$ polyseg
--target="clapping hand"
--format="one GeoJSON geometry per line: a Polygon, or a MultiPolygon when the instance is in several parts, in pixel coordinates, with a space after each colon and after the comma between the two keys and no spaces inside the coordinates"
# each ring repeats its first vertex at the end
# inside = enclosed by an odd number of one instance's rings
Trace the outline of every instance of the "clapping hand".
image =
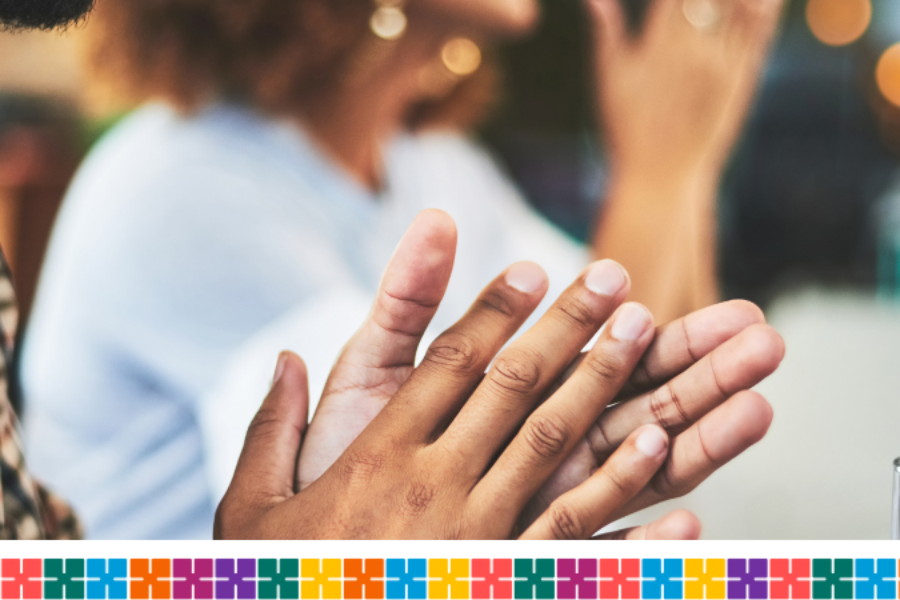
{"type": "MultiPolygon", "coordinates": [[[[751,393],[739,394],[714,411],[717,400],[701,393],[684,410],[727,428],[711,441],[702,420],[691,426],[666,418],[657,384],[673,371],[680,373],[684,392],[704,384],[695,377],[707,360],[695,354],[726,346],[760,316],[746,305],[724,305],[713,318],[693,317],[681,324],[684,337],[692,328],[699,337],[681,348],[674,327],[665,328],[644,357],[654,337],[651,317],[640,305],[622,304],[630,283],[621,267],[607,260],[592,266],[557,302],[533,329],[496,356],[546,293],[546,276],[535,264],[516,264],[487,288],[468,314],[433,344],[422,366],[414,368],[415,350],[446,288],[455,249],[455,229],[447,216],[430,210],[418,219],[395,254],[370,317],[338,361],[315,419],[307,433],[305,377],[301,361],[289,354],[281,356],[277,381],[252,427],[233,484],[218,510],[217,535],[227,537],[500,537],[585,538],[618,516],[686,489],[763,435],[771,414],[765,401],[751,393]],[[608,321],[599,342],[563,384],[551,390],[586,342],[608,321]],[[669,437],[645,415],[644,405],[678,436],[669,460],[669,437]],[[637,398],[611,411],[613,421],[598,420],[609,402],[623,395],[637,398]],[[306,433],[306,441],[299,465],[300,492],[296,494],[293,479],[296,451],[306,433]],[[586,444],[595,449],[598,426],[609,440],[587,459],[582,451],[586,444]],[[620,438],[620,429],[635,425],[629,435],[620,438]]],[[[628,537],[697,537],[696,520],[678,512],[651,526],[621,534],[628,537]]],[[[730,356],[764,354],[763,349],[733,342],[730,356]]],[[[758,325],[760,336],[774,339],[766,328],[758,325]]]]}

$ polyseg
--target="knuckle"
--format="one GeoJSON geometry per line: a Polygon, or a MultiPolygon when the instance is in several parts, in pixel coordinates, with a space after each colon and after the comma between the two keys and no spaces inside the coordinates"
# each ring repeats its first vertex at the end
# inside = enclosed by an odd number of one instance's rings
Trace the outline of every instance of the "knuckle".
{"type": "Polygon", "coordinates": [[[376,299],[378,310],[374,314],[374,322],[387,331],[406,337],[416,337],[421,334],[419,323],[423,317],[431,312],[432,308],[414,299],[403,298],[394,296],[385,290],[381,290],[376,299]]]}
{"type": "Polygon", "coordinates": [[[681,429],[693,423],[683,406],[681,401],[670,383],[668,383],[650,393],[649,400],[650,410],[657,423],[664,429],[669,431],[681,429]]]}
{"type": "Polygon", "coordinates": [[[264,405],[256,414],[249,425],[246,437],[247,441],[253,440],[259,442],[265,442],[270,440],[275,437],[282,428],[283,424],[283,419],[274,411],[268,408],[264,405]]]}
{"type": "Polygon", "coordinates": [[[489,381],[494,385],[515,393],[527,393],[533,391],[538,385],[541,379],[541,370],[538,357],[520,353],[506,353],[498,358],[488,375],[489,381]]]}
{"type": "Polygon", "coordinates": [[[371,483],[376,476],[383,472],[387,465],[388,459],[383,453],[370,451],[362,452],[347,452],[339,463],[338,473],[341,480],[350,485],[358,484],[365,485],[371,483]]]}
{"type": "Polygon", "coordinates": [[[402,513],[408,516],[418,516],[424,513],[432,503],[437,494],[437,488],[434,484],[419,480],[421,481],[413,481],[408,488],[403,503],[402,513]]]}
{"type": "Polygon", "coordinates": [[[632,497],[636,491],[637,483],[628,477],[628,475],[619,468],[608,468],[605,473],[606,478],[615,492],[620,497],[632,497]]]}
{"type": "Polygon", "coordinates": [[[498,289],[491,289],[484,293],[477,301],[477,306],[487,312],[496,313],[504,317],[509,318],[516,316],[517,311],[509,295],[503,291],[498,289]]]}
{"type": "Polygon", "coordinates": [[[602,385],[618,385],[620,381],[624,380],[622,365],[618,363],[615,358],[602,353],[590,352],[586,356],[580,367],[595,380],[602,385]]]}
{"type": "Polygon", "coordinates": [[[585,531],[584,523],[575,510],[563,502],[557,501],[550,506],[548,514],[549,524],[552,534],[556,539],[563,540],[574,540],[587,538],[588,534],[585,531]]]}
{"type": "Polygon", "coordinates": [[[637,388],[645,388],[653,385],[654,378],[646,361],[642,360],[635,367],[629,379],[630,383],[637,388]]]}
{"type": "Polygon", "coordinates": [[[423,362],[429,363],[458,372],[468,373],[477,370],[482,361],[481,355],[472,339],[462,333],[447,332],[438,338],[428,350],[423,362]]]}
{"type": "Polygon", "coordinates": [[[524,431],[524,440],[537,456],[545,460],[549,461],[559,458],[564,452],[568,445],[571,435],[569,428],[556,418],[552,418],[545,415],[533,415],[526,424],[524,431]]]}
{"type": "Polygon", "coordinates": [[[445,525],[443,539],[452,541],[470,539],[465,537],[463,523],[457,519],[451,519],[449,523],[445,525]]]}
{"type": "Polygon", "coordinates": [[[558,313],[569,325],[572,325],[582,330],[586,330],[595,327],[597,320],[594,315],[594,311],[583,301],[573,297],[568,296],[560,299],[557,305],[558,313]]]}

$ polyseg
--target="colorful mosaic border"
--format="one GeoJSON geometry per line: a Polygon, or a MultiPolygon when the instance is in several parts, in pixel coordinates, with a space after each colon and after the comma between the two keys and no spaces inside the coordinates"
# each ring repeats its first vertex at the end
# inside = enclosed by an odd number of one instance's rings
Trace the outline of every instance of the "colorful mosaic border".
{"type": "Polygon", "coordinates": [[[138,559],[46,559],[0,559],[0,599],[5,600],[227,600],[404,600],[408,599],[435,600],[639,600],[739,600],[898,599],[898,560],[894,559],[431,559],[138,559]]]}

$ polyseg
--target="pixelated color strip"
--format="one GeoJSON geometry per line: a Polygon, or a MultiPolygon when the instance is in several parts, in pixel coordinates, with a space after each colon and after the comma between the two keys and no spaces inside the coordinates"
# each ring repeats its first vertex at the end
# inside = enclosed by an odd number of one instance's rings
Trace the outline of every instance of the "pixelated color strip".
{"type": "Polygon", "coordinates": [[[17,600],[415,600],[739,600],[762,599],[783,600],[898,599],[898,559],[720,559],[550,559],[466,559],[337,559],[253,558],[219,559],[164,558],[50,559],[1,559],[0,564],[0,600],[17,600]]]}

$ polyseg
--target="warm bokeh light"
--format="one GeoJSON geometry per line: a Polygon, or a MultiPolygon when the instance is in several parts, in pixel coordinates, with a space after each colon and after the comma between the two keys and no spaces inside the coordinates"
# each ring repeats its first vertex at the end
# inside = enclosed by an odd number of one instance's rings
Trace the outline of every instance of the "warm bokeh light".
{"type": "Polygon", "coordinates": [[[807,20],[812,33],[823,43],[834,46],[841,46],[849,44],[860,38],[866,31],[871,21],[872,15],[872,7],[871,0],[809,0],[807,7],[807,20]]]}
{"type": "Polygon", "coordinates": [[[370,21],[370,26],[373,33],[380,38],[387,40],[395,40],[400,38],[405,32],[407,25],[407,19],[405,14],[399,7],[393,6],[382,6],[375,11],[370,21]]]}
{"type": "Polygon", "coordinates": [[[886,50],[879,60],[876,71],[876,78],[879,90],[886,99],[896,106],[900,107],[900,42],[886,50]]]}
{"type": "Polygon", "coordinates": [[[452,73],[459,76],[466,76],[470,75],[479,69],[482,61],[482,55],[478,46],[470,40],[463,38],[457,38],[447,43],[444,47],[442,53],[442,60],[447,69],[452,73]]]}

